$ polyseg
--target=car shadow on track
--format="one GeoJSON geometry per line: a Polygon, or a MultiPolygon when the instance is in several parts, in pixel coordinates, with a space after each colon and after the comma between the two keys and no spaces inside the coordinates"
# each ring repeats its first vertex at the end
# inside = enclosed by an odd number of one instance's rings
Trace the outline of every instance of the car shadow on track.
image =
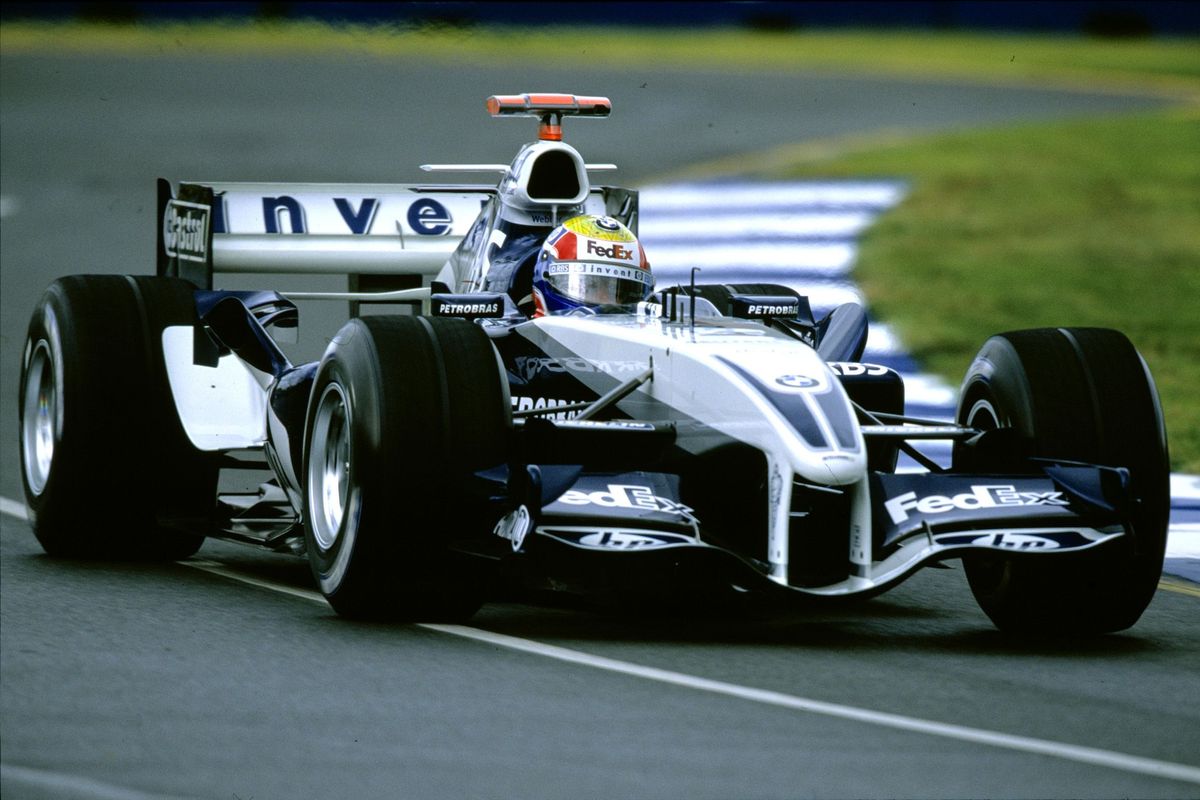
{"type": "MultiPolygon", "coordinates": [[[[1057,658],[1101,657],[1110,658],[1140,657],[1152,652],[1168,652],[1186,646],[1153,627],[1136,627],[1120,634],[1089,638],[1044,638],[1016,637],[997,631],[975,606],[959,573],[942,569],[873,599],[830,604],[784,599],[611,596],[602,599],[501,586],[478,613],[461,624],[511,636],[568,647],[597,643],[734,645],[868,653],[899,649],[978,655],[1033,655],[1057,658]]],[[[187,564],[76,560],[51,557],[39,552],[6,553],[6,571],[17,570],[32,579],[52,573],[67,580],[95,582],[113,591],[132,590],[148,580],[176,583],[186,574],[189,582],[227,579],[202,576],[187,564]]],[[[316,590],[306,560],[227,546],[214,550],[207,545],[193,562],[216,558],[227,569],[260,582],[306,591],[316,590]]],[[[338,618],[331,608],[311,604],[297,609],[297,613],[349,631],[387,637],[409,629],[409,624],[359,622],[338,618]]]]}
{"type": "Polygon", "coordinates": [[[839,609],[783,609],[775,616],[727,614],[705,618],[667,613],[636,614],[515,604],[485,608],[468,624],[503,634],[571,647],[596,642],[726,645],[789,648],[806,651],[835,650],[843,654],[904,650],[975,655],[1031,655],[1068,658],[1099,656],[1107,658],[1141,657],[1148,653],[1180,649],[1169,641],[1131,631],[1099,637],[1021,637],[998,632],[980,612],[914,606],[878,599],[839,609]]]}
{"type": "MultiPolygon", "coordinates": [[[[926,570],[888,593],[868,600],[818,601],[798,596],[778,595],[769,598],[741,595],[675,597],[633,594],[598,597],[529,589],[499,582],[482,609],[462,624],[512,636],[570,646],[574,643],[598,642],[732,644],[871,652],[897,648],[984,655],[1033,655],[1070,658],[1083,656],[1130,657],[1173,649],[1172,639],[1134,629],[1101,637],[1040,637],[1016,636],[997,631],[977,607],[959,569],[926,570]]],[[[306,560],[301,558],[251,551],[222,543],[216,555],[227,565],[265,581],[316,591],[306,560]]],[[[330,608],[327,619],[337,624],[368,627],[381,633],[406,626],[399,623],[365,623],[339,619],[330,608]]]]}

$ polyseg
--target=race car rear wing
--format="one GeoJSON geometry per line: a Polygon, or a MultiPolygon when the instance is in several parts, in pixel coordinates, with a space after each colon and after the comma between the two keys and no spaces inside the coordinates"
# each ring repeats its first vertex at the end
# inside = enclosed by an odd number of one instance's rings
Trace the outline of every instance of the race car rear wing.
{"type": "MultiPolygon", "coordinates": [[[[213,289],[213,273],[325,274],[350,276],[350,290],[416,288],[427,284],[440,271],[497,189],[492,186],[468,185],[269,183],[180,183],[175,193],[168,180],[158,179],[157,275],[185,278],[201,289],[213,289]]],[[[636,192],[608,187],[590,187],[604,207],[620,208],[622,217],[636,225],[636,192]]]]}
{"type": "Polygon", "coordinates": [[[183,277],[201,288],[211,289],[213,273],[260,273],[430,276],[442,267],[495,189],[482,186],[426,186],[395,184],[215,183],[181,183],[176,195],[167,180],[158,179],[158,218],[157,275],[183,277]]]}

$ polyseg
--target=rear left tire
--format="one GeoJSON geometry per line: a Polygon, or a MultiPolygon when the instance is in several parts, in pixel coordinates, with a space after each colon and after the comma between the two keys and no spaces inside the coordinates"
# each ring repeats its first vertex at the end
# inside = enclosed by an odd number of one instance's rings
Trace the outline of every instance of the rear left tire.
{"type": "Polygon", "coordinates": [[[166,374],[161,341],[165,327],[192,324],[194,317],[193,286],[175,278],[104,276],[70,276],[51,283],[31,318],[23,359],[19,395],[20,454],[27,509],[35,535],[47,554],[64,557],[173,560],[188,557],[198,549],[214,505],[218,467],[214,455],[194,449],[180,425],[166,374]]]}

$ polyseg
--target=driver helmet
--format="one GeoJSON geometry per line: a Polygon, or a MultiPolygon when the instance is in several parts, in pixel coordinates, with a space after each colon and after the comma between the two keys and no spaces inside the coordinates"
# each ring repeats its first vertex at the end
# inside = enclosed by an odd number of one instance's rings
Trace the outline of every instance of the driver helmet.
{"type": "Polygon", "coordinates": [[[653,278],[644,251],[634,234],[618,220],[608,216],[584,215],[568,219],[552,231],[546,239],[536,261],[533,280],[534,317],[563,313],[582,308],[594,309],[609,305],[627,306],[646,300],[652,292],[653,278]]]}

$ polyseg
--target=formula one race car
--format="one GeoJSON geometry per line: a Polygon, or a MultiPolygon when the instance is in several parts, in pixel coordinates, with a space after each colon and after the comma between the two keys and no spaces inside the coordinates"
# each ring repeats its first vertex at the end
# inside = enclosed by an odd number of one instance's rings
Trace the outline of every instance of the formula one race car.
{"type": "Polygon", "coordinates": [[[590,185],[591,165],[561,139],[564,116],[608,116],[607,98],[531,94],[488,98],[491,114],[536,117],[541,133],[508,164],[430,165],[427,170],[496,171],[499,186],[168,183],[160,179],[157,276],[73,276],[52,283],[31,320],[20,385],[21,453],[29,516],[44,550],[55,555],[185,559],[210,535],[306,555],[320,590],[341,615],[408,619],[463,618],[477,610],[496,569],[577,591],[779,592],[836,599],[880,593],[925,566],[960,557],[977,601],[998,627],[1013,631],[1106,632],[1132,626],[1154,594],[1163,561],[1169,505],[1167,445],[1157,393],[1145,363],[1124,335],[1110,330],[1058,328],[1004,333],[988,339],[966,374],[955,424],[906,417],[900,374],[862,360],[868,320],[861,306],[844,304],[815,319],[806,297],[781,285],[676,283],[656,288],[637,235],[638,197],[635,191],[590,185]],[[296,299],[349,300],[352,314],[317,362],[294,365],[279,344],[297,325],[296,299]],[[349,291],[315,293],[214,290],[213,273],[344,273],[349,291]],[[911,443],[932,438],[954,442],[951,468],[931,463],[911,443]],[[900,451],[926,470],[896,470],[900,451]],[[396,313],[357,313],[382,300],[396,313]],[[259,475],[231,489],[229,477],[259,475]]]}

